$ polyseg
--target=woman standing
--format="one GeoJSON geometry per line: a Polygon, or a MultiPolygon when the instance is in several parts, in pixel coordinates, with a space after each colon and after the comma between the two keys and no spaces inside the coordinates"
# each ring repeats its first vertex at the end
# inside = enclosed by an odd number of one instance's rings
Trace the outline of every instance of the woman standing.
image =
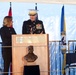
{"type": "Polygon", "coordinates": [[[13,27],[12,26],[13,21],[12,23],[12,17],[10,16],[5,16],[3,22],[3,27],[1,27],[0,32],[1,37],[2,41],[2,54],[4,61],[4,73],[5,71],[4,75],[8,75],[8,73],[7,73],[9,70],[10,63],[12,62],[12,46],[11,48],[12,44],[12,35],[15,34],[16,34],[16,33],[13,27]]]}

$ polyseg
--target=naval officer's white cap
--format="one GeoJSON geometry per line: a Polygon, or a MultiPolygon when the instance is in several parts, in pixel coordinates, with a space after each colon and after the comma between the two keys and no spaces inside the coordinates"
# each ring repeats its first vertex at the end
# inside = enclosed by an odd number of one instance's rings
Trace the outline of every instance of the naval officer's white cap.
{"type": "Polygon", "coordinates": [[[29,11],[29,15],[36,15],[37,14],[37,10],[31,9],[29,11]]]}

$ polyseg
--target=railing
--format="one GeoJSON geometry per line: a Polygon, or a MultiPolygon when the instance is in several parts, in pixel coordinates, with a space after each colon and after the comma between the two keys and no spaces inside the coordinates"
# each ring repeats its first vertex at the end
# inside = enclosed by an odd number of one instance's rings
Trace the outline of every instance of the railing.
{"type": "MultiPolygon", "coordinates": [[[[62,73],[62,62],[61,61],[63,60],[63,56],[61,51],[60,48],[60,41],[50,41],[49,44],[50,55],[49,53],[50,57],[50,71],[46,71],[46,72],[50,72],[50,75],[61,75],[62,73]],[[51,63],[51,61],[52,61],[52,62],[51,63]]],[[[3,66],[3,60],[1,59],[0,60],[1,60],[0,64],[3,66]]],[[[1,66],[2,71],[1,72],[3,75],[4,71],[3,73],[3,67],[2,67],[1,66]]],[[[14,72],[17,73],[21,73],[19,72],[14,72]]],[[[1,42],[0,44],[2,44],[1,42]]],[[[0,47],[1,49],[1,45],[0,47]]],[[[2,56],[0,57],[2,58],[2,56]]],[[[1,52],[0,51],[0,53],[1,53],[1,52]]]]}
{"type": "Polygon", "coordinates": [[[68,43],[68,52],[73,53],[75,53],[76,49],[76,40],[69,40],[68,43]]]}
{"type": "MultiPolygon", "coordinates": [[[[49,57],[50,57],[50,71],[49,72],[50,72],[50,75],[64,75],[62,73],[64,71],[64,68],[63,68],[63,59],[64,59],[64,56],[63,56],[64,54],[62,52],[61,48],[60,47],[62,46],[60,45],[60,41],[51,41],[49,42],[49,52],[51,52],[49,53],[49,57]]],[[[67,49],[66,51],[73,53],[72,52],[75,52],[75,46],[76,46],[76,43],[75,42],[76,42],[76,40],[70,40],[68,41],[68,45],[67,46],[69,47],[67,49]]],[[[2,54],[1,54],[1,51],[2,51],[1,48],[2,47],[1,44],[2,44],[2,42],[0,42],[0,73],[5,73],[3,72],[3,59],[2,59],[2,54]]],[[[72,69],[70,70],[71,71],[71,74],[70,75],[76,75],[76,69],[72,69]],[[74,71],[72,72],[72,71],[74,71]],[[74,72],[74,73],[73,72],[74,72]],[[73,74],[72,74],[73,73],[73,74]]],[[[15,73],[19,73],[19,72],[15,72],[15,73]]],[[[2,75],[2,74],[0,74],[0,75],[2,75]]]]}

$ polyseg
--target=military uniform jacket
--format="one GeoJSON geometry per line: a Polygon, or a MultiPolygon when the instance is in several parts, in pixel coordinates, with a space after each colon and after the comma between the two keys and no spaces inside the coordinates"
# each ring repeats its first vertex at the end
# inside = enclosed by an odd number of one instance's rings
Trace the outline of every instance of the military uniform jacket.
{"type": "Polygon", "coordinates": [[[22,34],[38,34],[43,33],[44,35],[45,31],[44,29],[43,22],[39,20],[37,20],[32,22],[31,20],[26,20],[28,21],[24,21],[23,24],[22,30],[22,34]]]}

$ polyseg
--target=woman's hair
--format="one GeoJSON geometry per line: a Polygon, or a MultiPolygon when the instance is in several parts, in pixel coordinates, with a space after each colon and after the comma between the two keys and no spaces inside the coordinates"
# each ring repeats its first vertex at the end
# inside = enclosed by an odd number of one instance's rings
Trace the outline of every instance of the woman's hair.
{"type": "Polygon", "coordinates": [[[3,21],[3,25],[10,25],[8,24],[12,21],[12,17],[10,16],[5,16],[3,21]],[[6,20],[6,21],[5,22],[5,20],[6,20]]]}

